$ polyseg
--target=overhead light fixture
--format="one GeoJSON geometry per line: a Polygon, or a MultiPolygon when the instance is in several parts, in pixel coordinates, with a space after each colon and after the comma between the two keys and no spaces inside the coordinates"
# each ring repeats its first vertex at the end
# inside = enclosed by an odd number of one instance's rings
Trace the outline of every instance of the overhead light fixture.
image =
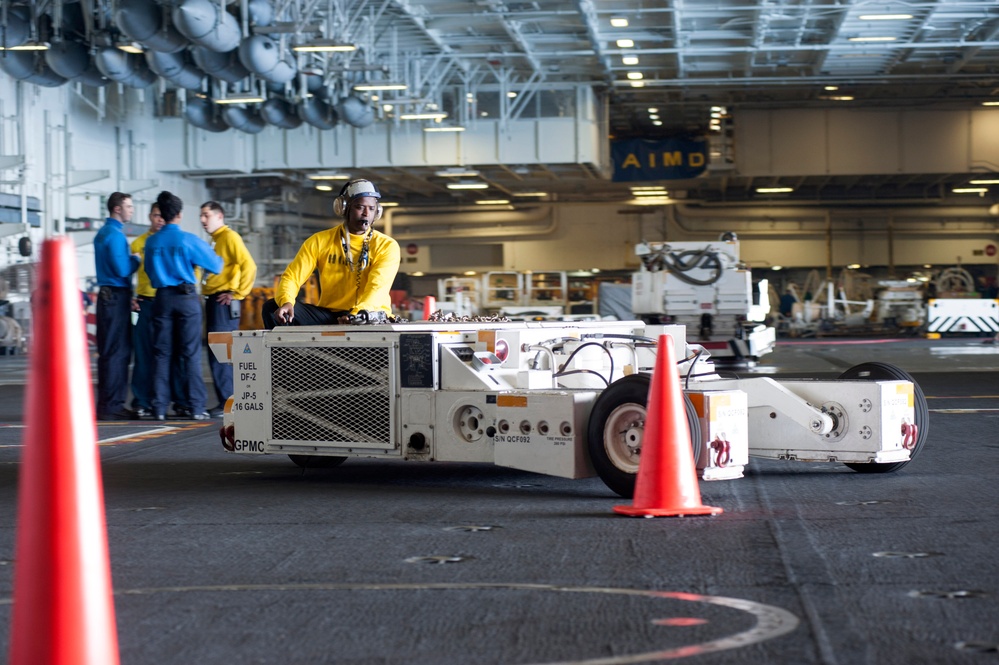
{"type": "Polygon", "coordinates": [[[350,180],[350,174],[340,173],[317,173],[308,175],[308,178],[315,181],[330,180],[350,180]]]}
{"type": "Polygon", "coordinates": [[[622,64],[626,66],[634,66],[639,64],[639,58],[636,56],[623,56],[622,59],[622,64]]]}
{"type": "Polygon", "coordinates": [[[630,80],[640,80],[644,78],[642,73],[633,71],[627,73],[627,78],[630,80]]]}
{"type": "Polygon", "coordinates": [[[639,88],[644,87],[646,85],[644,81],[636,80],[631,80],[630,83],[631,87],[639,88]]]}
{"type": "Polygon", "coordinates": [[[848,39],[848,41],[853,42],[886,42],[895,41],[897,38],[893,36],[872,36],[870,37],[853,37],[848,39]]]}
{"type": "Polygon", "coordinates": [[[651,114],[658,113],[659,111],[659,109],[655,107],[651,107],[646,110],[651,114]]]}
{"type": "Polygon", "coordinates": [[[399,117],[402,120],[440,120],[447,117],[447,113],[441,112],[435,112],[433,113],[416,113],[400,114],[399,117]]]}
{"type": "Polygon", "coordinates": [[[970,180],[968,184],[975,185],[999,185],[999,179],[977,179],[973,180],[970,180]]]}
{"type": "Polygon", "coordinates": [[[534,192],[516,192],[512,194],[515,197],[544,197],[548,195],[548,192],[536,191],[534,192]]]}
{"type": "Polygon", "coordinates": [[[511,202],[507,199],[485,199],[474,201],[478,205],[507,205],[511,202]]]}
{"type": "Polygon", "coordinates": [[[988,192],[988,187],[960,187],[958,188],[953,188],[952,191],[953,193],[962,194],[970,193],[983,194],[988,192]]]}
{"type": "Polygon", "coordinates": [[[439,170],[435,172],[435,175],[441,177],[477,177],[480,172],[476,170],[458,167],[459,168],[451,168],[439,170]]]}
{"type": "Polygon", "coordinates": [[[329,185],[317,185],[316,184],[315,189],[319,191],[328,192],[333,191],[333,187],[329,185]]]}
{"type": "Polygon", "coordinates": [[[827,91],[835,91],[839,90],[839,86],[833,85],[826,85],[828,86],[824,86],[824,90],[827,91]]]}
{"type": "Polygon", "coordinates": [[[610,26],[617,28],[623,28],[628,27],[629,23],[628,19],[623,17],[612,17],[610,20],[610,26]]]}
{"type": "Polygon", "coordinates": [[[776,265],[771,267],[771,270],[775,271],[779,271],[783,269],[783,266],[779,265],[776,265]]]}
{"type": "Polygon", "coordinates": [[[858,19],[868,21],[879,20],[905,20],[912,19],[914,15],[908,14],[869,14],[865,15],[860,15],[858,19]]]}
{"type": "Polygon", "coordinates": [[[862,268],[860,264],[853,263],[855,264],[850,264],[845,267],[848,269],[854,270],[862,268]]]}
{"type": "Polygon", "coordinates": [[[648,191],[632,191],[632,195],[636,197],[668,197],[668,192],[664,190],[650,190],[648,191]]]}
{"type": "Polygon", "coordinates": [[[794,191],[794,188],[790,187],[758,187],[754,190],[758,193],[764,194],[777,193],[789,193],[794,191]]]}
{"type": "Polygon", "coordinates": [[[440,127],[434,126],[429,127],[424,127],[423,130],[425,132],[462,132],[466,130],[466,128],[462,126],[444,126],[440,127]]]}
{"type": "Polygon", "coordinates": [[[828,95],[826,96],[820,96],[820,99],[831,101],[854,101],[854,96],[848,95],[828,95]]]}
{"type": "Polygon", "coordinates": [[[398,207],[400,204],[397,202],[395,202],[379,201],[379,205],[383,208],[398,207]]]}
{"type": "Polygon", "coordinates": [[[657,197],[645,197],[632,200],[632,205],[652,206],[653,205],[665,205],[673,203],[673,200],[668,197],[662,196],[657,197]]]}
{"type": "Polygon", "coordinates": [[[652,124],[655,126],[662,126],[663,122],[660,120],[653,120],[652,124]]]}
{"type": "Polygon", "coordinates": [[[989,101],[981,103],[984,106],[999,106],[999,101],[989,101]]]}
{"type": "Polygon", "coordinates": [[[454,190],[473,190],[486,189],[488,188],[488,184],[480,182],[456,182],[454,183],[447,183],[446,188],[454,190]]]}
{"type": "Polygon", "coordinates": [[[295,52],[308,53],[331,52],[352,52],[357,50],[357,46],[353,44],[339,42],[328,40],[318,40],[305,44],[294,45],[290,48],[295,52]]]}
{"type": "Polygon", "coordinates": [[[0,47],[0,51],[44,51],[49,50],[50,46],[47,42],[29,42],[18,46],[3,48],[5,47],[0,47]]]}
{"type": "Polygon", "coordinates": [[[122,43],[117,45],[118,49],[124,52],[134,54],[140,54],[144,53],[142,46],[136,42],[132,42],[128,43],[122,43]]]}
{"type": "Polygon", "coordinates": [[[619,39],[615,41],[618,48],[634,48],[634,41],[630,39],[619,39]]]}
{"type": "Polygon", "coordinates": [[[510,98],[516,98],[518,95],[518,93],[514,91],[511,91],[507,92],[507,97],[510,98]]]}
{"type": "Polygon", "coordinates": [[[664,191],[666,187],[662,186],[632,186],[629,188],[633,191],[654,191],[652,190],[664,191]]]}
{"type": "Polygon", "coordinates": [[[266,101],[265,98],[257,95],[239,95],[215,100],[213,101],[217,104],[249,104],[262,103],[266,101]]]}
{"type": "Polygon", "coordinates": [[[397,90],[406,90],[408,86],[406,84],[396,83],[369,83],[354,85],[353,89],[357,91],[374,91],[397,90]]]}

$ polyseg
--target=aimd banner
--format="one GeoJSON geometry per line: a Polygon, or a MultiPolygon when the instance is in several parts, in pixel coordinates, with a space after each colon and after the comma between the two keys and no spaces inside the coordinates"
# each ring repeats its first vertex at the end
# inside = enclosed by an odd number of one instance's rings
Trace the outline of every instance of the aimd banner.
{"type": "Polygon", "coordinates": [[[674,138],[661,140],[641,139],[632,139],[612,141],[611,152],[614,167],[613,182],[629,182],[695,178],[707,168],[708,152],[708,143],[706,139],[691,140],[674,138]]]}

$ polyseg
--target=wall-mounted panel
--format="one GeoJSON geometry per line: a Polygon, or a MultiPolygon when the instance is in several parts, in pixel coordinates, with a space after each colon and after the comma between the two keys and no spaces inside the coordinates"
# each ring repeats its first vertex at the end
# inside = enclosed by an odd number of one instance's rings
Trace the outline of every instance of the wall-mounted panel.
{"type": "Polygon", "coordinates": [[[578,158],[577,149],[577,123],[572,119],[542,119],[537,122],[536,128],[537,132],[538,161],[556,163],[576,162],[578,158]]]}
{"type": "Polygon", "coordinates": [[[968,129],[970,118],[967,113],[950,111],[901,111],[900,116],[902,133],[901,140],[901,171],[908,173],[936,173],[959,172],[967,170],[970,159],[970,147],[968,129]],[[932,170],[927,169],[932,164],[932,170]]]}
{"type": "Polygon", "coordinates": [[[986,169],[990,171],[999,172],[999,109],[984,109],[971,112],[971,163],[975,170],[986,169]]]}
{"type": "Polygon", "coordinates": [[[779,174],[810,175],[821,175],[828,172],[827,165],[828,152],[826,143],[827,137],[827,120],[824,113],[804,113],[792,111],[775,111],[771,113],[769,134],[772,142],[771,156],[773,172],[779,174]]]}

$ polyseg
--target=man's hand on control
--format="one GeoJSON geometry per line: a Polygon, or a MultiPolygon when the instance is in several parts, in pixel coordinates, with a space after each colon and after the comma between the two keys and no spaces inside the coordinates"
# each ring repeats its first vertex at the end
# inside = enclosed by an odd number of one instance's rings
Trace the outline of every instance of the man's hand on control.
{"type": "Polygon", "coordinates": [[[294,303],[290,302],[281,306],[275,313],[275,317],[279,323],[291,323],[294,318],[294,303]]]}

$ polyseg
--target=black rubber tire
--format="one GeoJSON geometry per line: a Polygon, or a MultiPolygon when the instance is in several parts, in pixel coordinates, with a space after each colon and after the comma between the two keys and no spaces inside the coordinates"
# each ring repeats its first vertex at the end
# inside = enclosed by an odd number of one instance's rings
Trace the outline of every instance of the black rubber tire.
{"type": "MultiPolygon", "coordinates": [[[[636,415],[640,414],[644,423],[651,376],[646,374],[633,374],[614,382],[598,396],[592,408],[587,427],[589,456],[598,475],[611,490],[625,498],[631,498],[634,493],[637,470],[637,463],[626,467],[614,462],[616,456],[613,451],[614,442],[605,440],[604,432],[609,420],[619,408],[631,408],[636,415]]],[[[695,464],[700,454],[701,444],[701,429],[696,411],[688,396],[684,394],[685,411],[691,436],[691,446],[695,464]]],[[[621,442],[616,442],[619,450],[621,442]]]]}
{"type": "Polygon", "coordinates": [[[289,457],[296,465],[302,468],[310,468],[314,469],[321,468],[330,468],[338,466],[345,462],[347,457],[341,456],[303,455],[290,454],[289,457]]]}
{"type": "Polygon", "coordinates": [[[902,462],[884,463],[845,463],[846,466],[860,473],[887,473],[896,471],[912,461],[921,451],[928,437],[929,415],[928,403],[922,389],[909,373],[891,364],[878,362],[868,362],[851,367],[841,374],[839,379],[874,381],[883,380],[903,380],[912,382],[914,387],[914,419],[918,430],[916,443],[910,452],[910,459],[902,462]]]}

